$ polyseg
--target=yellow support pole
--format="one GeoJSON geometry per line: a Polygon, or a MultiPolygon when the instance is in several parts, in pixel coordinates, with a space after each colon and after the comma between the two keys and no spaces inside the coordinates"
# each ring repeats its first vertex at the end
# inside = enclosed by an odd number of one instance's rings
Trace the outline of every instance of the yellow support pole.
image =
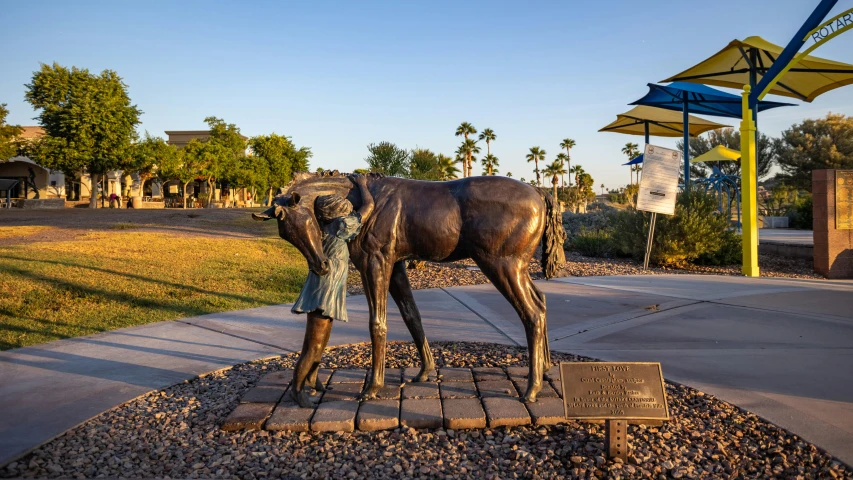
{"type": "Polygon", "coordinates": [[[751,87],[746,85],[742,94],[742,121],[740,126],[741,142],[741,203],[743,211],[742,237],[743,259],[742,273],[746,276],[753,277],[759,277],[758,256],[757,196],[756,187],[757,183],[756,164],[756,127],[753,118],[752,109],[749,108],[749,96],[751,87]]]}

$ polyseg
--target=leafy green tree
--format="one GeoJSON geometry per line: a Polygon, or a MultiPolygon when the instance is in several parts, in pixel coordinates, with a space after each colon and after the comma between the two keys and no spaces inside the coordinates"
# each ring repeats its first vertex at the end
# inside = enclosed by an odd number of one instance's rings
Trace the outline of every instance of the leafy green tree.
{"type": "Polygon", "coordinates": [[[487,175],[494,175],[498,172],[497,168],[499,165],[499,160],[496,156],[491,154],[487,154],[481,161],[487,175]]]}
{"type": "Polygon", "coordinates": [[[371,172],[381,173],[388,176],[407,177],[409,173],[410,156],[408,151],[399,147],[393,143],[385,141],[376,144],[372,143],[367,146],[369,153],[365,160],[371,172]]]}
{"type": "Polygon", "coordinates": [[[412,151],[410,156],[409,177],[413,179],[426,180],[441,180],[443,176],[438,155],[428,149],[417,148],[412,151]]]}
{"type": "Polygon", "coordinates": [[[464,137],[463,146],[466,151],[466,154],[462,169],[464,178],[472,176],[472,155],[469,142],[469,136],[477,133],[476,128],[468,122],[462,122],[456,130],[455,135],[464,137]]]}
{"type": "Polygon", "coordinates": [[[541,186],[541,178],[540,171],[538,167],[539,160],[544,162],[546,153],[544,150],[537,146],[530,148],[529,153],[525,156],[528,163],[532,161],[535,163],[535,167],[536,181],[535,186],[541,186]]]}
{"type": "Polygon", "coordinates": [[[312,155],[310,148],[306,147],[297,148],[289,137],[274,134],[252,137],[248,143],[252,150],[253,156],[265,165],[253,165],[252,172],[265,177],[262,182],[260,178],[251,183],[258,188],[265,188],[267,192],[268,202],[271,202],[273,194],[278,188],[288,184],[291,180],[295,171],[308,171],[308,160],[312,155]]]}
{"type": "Polygon", "coordinates": [[[183,200],[183,207],[187,208],[187,194],[186,187],[188,183],[196,180],[199,176],[199,167],[197,164],[197,156],[196,152],[204,147],[203,143],[193,138],[188,146],[189,150],[187,148],[176,150],[175,155],[168,155],[161,158],[157,170],[157,174],[162,184],[166,183],[173,180],[180,183],[183,200]]]}
{"type": "MultiPolygon", "coordinates": [[[[565,138],[560,142],[560,147],[566,149],[565,161],[569,170],[571,168],[570,153],[570,149],[575,147],[576,143],[573,139],[565,138]]],[[[569,186],[571,186],[571,175],[569,178],[569,186]]]]}
{"type": "Polygon", "coordinates": [[[101,175],[119,168],[128,156],[128,152],[136,135],[135,127],[140,123],[139,117],[142,112],[131,102],[126,85],[114,71],[105,70],[99,75],[91,74],[87,69],[67,68],[55,63],[51,66],[42,63],[40,70],[34,73],[31,83],[26,85],[25,99],[39,112],[38,119],[47,134],[38,141],[34,150],[38,156],[35,160],[44,167],[62,171],[71,176],[76,176],[75,172],[85,170],[91,177],[93,192],[90,198],[90,208],[97,208],[97,200],[93,187],[98,184],[101,175]]]}
{"type": "Polygon", "coordinates": [[[787,184],[802,189],[811,191],[811,171],[819,169],[853,169],[853,116],[829,113],[825,118],[808,119],[785,130],[780,138],[774,141],[774,149],[778,163],[783,172],[780,176],[787,184]]]}
{"type": "Polygon", "coordinates": [[[456,161],[451,157],[439,153],[438,158],[439,169],[441,173],[441,180],[447,180],[456,179],[460,170],[456,166],[456,161]]]}
{"type": "Polygon", "coordinates": [[[204,119],[210,128],[210,137],[204,141],[205,147],[194,152],[201,155],[197,157],[200,161],[200,174],[205,178],[208,185],[208,193],[207,206],[212,208],[212,201],[216,182],[226,179],[239,169],[245,158],[247,145],[246,140],[240,133],[239,128],[234,124],[228,124],[224,120],[211,116],[204,119]]]}
{"type": "MultiPolygon", "coordinates": [[[[740,132],[732,128],[723,128],[710,131],[706,134],[690,138],[688,143],[690,158],[694,158],[707,152],[718,145],[740,151],[740,132]]],[[[757,169],[757,179],[763,179],[769,175],[774,162],[773,140],[765,135],[761,134],[757,136],[756,153],[758,158],[757,169]]],[[[741,166],[739,161],[724,161],[713,163],[725,174],[739,178],[741,173],[741,166]]],[[[691,163],[690,170],[692,177],[706,177],[711,171],[707,164],[701,163],[691,163]]],[[[676,150],[683,151],[683,140],[677,140],[676,145],[676,150]]]]}
{"type": "Polygon", "coordinates": [[[18,154],[18,146],[16,140],[18,136],[23,130],[20,126],[7,124],[6,119],[9,112],[7,108],[7,104],[0,104],[0,162],[4,162],[18,154]]]}
{"type": "Polygon", "coordinates": [[[145,182],[156,177],[159,166],[163,163],[168,161],[167,157],[172,157],[177,155],[177,147],[167,144],[166,141],[159,137],[153,137],[146,131],[143,140],[133,145],[130,150],[130,156],[126,164],[122,166],[125,171],[138,173],[139,181],[139,187],[138,196],[142,196],[145,182]]]}

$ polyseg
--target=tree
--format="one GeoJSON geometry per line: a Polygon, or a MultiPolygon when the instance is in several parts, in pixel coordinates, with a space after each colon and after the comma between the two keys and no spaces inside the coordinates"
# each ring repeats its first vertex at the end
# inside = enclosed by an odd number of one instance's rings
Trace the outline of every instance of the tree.
{"type": "MultiPolygon", "coordinates": [[[[568,163],[569,159],[568,155],[562,152],[560,152],[556,157],[556,161],[560,163],[564,166],[568,163]]],[[[566,177],[562,176],[561,183],[564,188],[566,186],[565,182],[565,178],[566,177]]],[[[568,170],[566,170],[566,173],[568,173],[568,170]]],[[[571,175],[570,177],[569,176],[571,182],[571,175]]]]}
{"type": "Polygon", "coordinates": [[[409,174],[409,167],[410,159],[409,152],[390,142],[383,141],[378,144],[372,143],[367,146],[369,153],[365,160],[369,167],[370,171],[383,174],[388,176],[407,177],[409,174]]]}
{"type": "Polygon", "coordinates": [[[604,184],[601,184],[600,187],[602,190],[602,195],[604,195],[605,191],[604,192],[605,186],[604,184]]]}
{"type": "Polygon", "coordinates": [[[455,165],[456,161],[452,158],[443,154],[439,154],[438,157],[439,169],[441,173],[441,180],[447,180],[456,179],[458,174],[460,171],[455,165]]]}
{"type": "MultiPolygon", "coordinates": [[[[576,143],[573,139],[565,138],[560,142],[560,147],[566,149],[566,162],[569,169],[571,168],[570,153],[570,149],[575,147],[576,143]]],[[[571,186],[571,175],[569,178],[569,186],[571,186]]]]}
{"type": "Polygon", "coordinates": [[[438,155],[428,149],[417,148],[411,151],[409,171],[409,178],[421,180],[441,180],[443,177],[438,155]]]}
{"type": "Polygon", "coordinates": [[[783,172],[780,176],[788,185],[811,191],[811,171],[818,169],[853,169],[853,116],[829,113],[825,118],[808,119],[785,130],[780,138],[774,141],[774,151],[779,165],[783,172]]]}
{"type": "MultiPolygon", "coordinates": [[[[710,131],[706,134],[690,138],[688,144],[690,158],[694,158],[707,152],[718,145],[740,151],[740,132],[732,128],[723,128],[710,131]]],[[[757,167],[757,179],[767,178],[774,163],[774,151],[772,139],[760,133],[757,138],[756,151],[758,160],[757,167]]],[[[740,161],[723,161],[714,163],[720,168],[722,173],[739,178],[741,171],[740,161]]],[[[707,177],[710,171],[704,163],[690,163],[691,177],[707,177]]],[[[683,152],[683,140],[677,140],[676,149],[683,152]]]]}
{"type": "MultiPolygon", "coordinates": [[[[487,156],[491,156],[490,147],[490,143],[496,140],[496,136],[493,130],[489,128],[485,128],[479,135],[479,140],[485,140],[487,147],[487,156]]],[[[488,175],[492,175],[491,171],[488,175]]]]}
{"type": "Polygon", "coordinates": [[[69,176],[76,177],[76,172],[84,170],[90,175],[93,188],[90,200],[90,208],[98,208],[94,187],[98,183],[100,175],[119,168],[125,160],[136,134],[135,128],[140,122],[141,110],[131,103],[127,90],[127,86],[114,71],[105,70],[99,75],[91,74],[87,69],[67,68],[55,63],[51,66],[42,63],[40,70],[34,73],[31,83],[26,85],[25,99],[39,112],[37,119],[47,134],[39,140],[34,150],[38,156],[35,160],[44,167],[65,172],[69,176]]]}
{"type": "MultiPolygon", "coordinates": [[[[455,136],[464,136],[464,140],[463,145],[467,145],[469,140],[468,135],[472,135],[477,133],[476,128],[468,122],[462,122],[455,132],[455,136]]],[[[472,176],[472,159],[471,155],[467,155],[463,164],[463,173],[464,177],[472,176]]]]}
{"type": "Polygon", "coordinates": [[[224,120],[211,116],[204,119],[210,128],[210,137],[204,141],[205,148],[196,152],[201,154],[197,159],[202,160],[200,164],[200,174],[206,179],[208,186],[208,192],[207,207],[211,208],[216,181],[225,179],[238,169],[245,160],[247,144],[238,127],[234,124],[227,124],[224,120]]]}
{"type": "Polygon", "coordinates": [[[175,155],[166,156],[161,159],[157,169],[157,174],[162,184],[175,179],[181,184],[181,189],[183,200],[183,208],[187,207],[186,202],[187,196],[186,185],[197,178],[199,169],[195,163],[195,157],[190,153],[197,148],[201,142],[194,140],[189,141],[193,148],[176,150],[175,155]]]}
{"type": "MultiPolygon", "coordinates": [[[[471,164],[477,160],[475,154],[479,154],[481,150],[475,139],[465,139],[457,151],[457,155],[464,159],[463,164],[468,166],[467,169],[467,177],[473,176],[471,164]]],[[[465,168],[463,165],[463,171],[465,168]]]]}
{"type": "Polygon", "coordinates": [[[546,167],[544,172],[546,176],[551,176],[554,200],[558,198],[557,189],[557,184],[560,176],[563,175],[567,172],[563,163],[558,160],[556,160],[546,167]]]}
{"type": "Polygon", "coordinates": [[[540,172],[538,166],[539,161],[543,161],[546,154],[546,152],[539,147],[535,146],[530,148],[529,153],[525,156],[528,163],[532,161],[535,163],[536,186],[541,186],[541,179],[540,172]]]}
{"type": "Polygon", "coordinates": [[[0,104],[0,162],[4,162],[18,154],[17,138],[23,130],[20,126],[7,124],[6,119],[9,112],[7,108],[7,104],[0,104]]]}
{"type": "MultiPolygon", "coordinates": [[[[638,144],[629,142],[625,144],[621,151],[628,157],[629,162],[639,155],[638,144]]],[[[632,166],[629,166],[630,178],[629,186],[634,184],[634,179],[633,174],[634,170],[632,166]]]]}
{"type": "Polygon", "coordinates": [[[499,160],[496,156],[491,154],[487,154],[481,161],[482,164],[486,172],[485,175],[495,175],[499,171],[495,168],[499,166],[499,160]]]}
{"type": "Polygon", "coordinates": [[[308,160],[312,155],[310,148],[306,147],[297,148],[288,136],[273,134],[252,137],[248,143],[252,153],[264,166],[255,165],[251,170],[264,176],[263,181],[257,180],[257,187],[266,189],[268,201],[270,205],[276,189],[286,185],[291,181],[294,171],[308,171],[308,160]]]}
{"type": "Polygon", "coordinates": [[[143,140],[133,145],[130,151],[130,157],[128,162],[123,166],[124,170],[137,173],[139,180],[139,187],[138,196],[143,196],[143,191],[145,182],[156,177],[159,166],[163,163],[168,161],[167,157],[177,156],[177,147],[167,144],[165,140],[159,137],[153,137],[146,131],[143,140]]]}
{"type": "Polygon", "coordinates": [[[509,178],[512,178],[513,176],[512,172],[507,172],[506,176],[509,178]]]}

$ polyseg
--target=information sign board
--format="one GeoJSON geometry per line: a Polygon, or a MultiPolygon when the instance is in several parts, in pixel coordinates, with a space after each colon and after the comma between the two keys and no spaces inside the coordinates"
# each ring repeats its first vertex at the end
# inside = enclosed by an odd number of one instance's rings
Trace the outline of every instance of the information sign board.
{"type": "Polygon", "coordinates": [[[638,210],[669,215],[674,215],[675,206],[682,161],[682,152],[657,146],[647,144],[644,153],[642,174],[639,186],[637,205],[638,210]]]}

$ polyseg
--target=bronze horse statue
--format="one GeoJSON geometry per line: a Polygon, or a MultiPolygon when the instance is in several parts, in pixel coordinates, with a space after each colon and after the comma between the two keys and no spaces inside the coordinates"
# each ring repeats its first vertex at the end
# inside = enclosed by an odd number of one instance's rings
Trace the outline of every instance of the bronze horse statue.
{"type": "MultiPolygon", "coordinates": [[[[541,387],[544,371],[551,365],[547,334],[545,296],[535,287],[529,275],[528,265],[538,245],[542,245],[542,265],[546,278],[553,278],[564,262],[563,241],[565,237],[558,208],[551,196],[529,185],[506,177],[484,176],[441,182],[421,181],[370,174],[367,185],[374,198],[375,210],[355,239],[349,243],[350,259],[360,272],[369,306],[369,325],[373,351],[370,379],[362,394],[362,399],[375,398],[383,386],[386,349],[386,313],[388,292],[393,297],[418,350],[422,365],[415,382],[425,382],[435,366],[406,273],[406,261],[416,259],[441,262],[471,258],[516,310],[525,328],[529,354],[528,387],[523,399],[533,403],[541,387]]],[[[280,236],[295,246],[305,257],[311,270],[322,276],[329,270],[322,248],[320,227],[313,213],[314,200],[317,196],[334,194],[346,197],[357,210],[361,204],[359,191],[346,176],[335,172],[297,173],[264,213],[252,215],[257,220],[277,219],[280,236]]]]}

